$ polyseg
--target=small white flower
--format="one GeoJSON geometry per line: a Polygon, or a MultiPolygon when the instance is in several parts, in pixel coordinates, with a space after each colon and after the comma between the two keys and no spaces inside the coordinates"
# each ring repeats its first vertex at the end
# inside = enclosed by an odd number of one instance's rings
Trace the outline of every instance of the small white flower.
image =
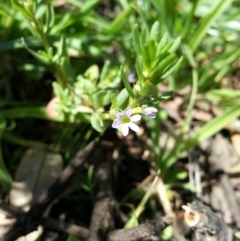
{"type": "Polygon", "coordinates": [[[150,118],[155,118],[158,110],[154,107],[148,107],[143,110],[144,115],[148,116],[150,118]]]}
{"type": "Polygon", "coordinates": [[[129,132],[129,128],[136,132],[140,129],[139,128],[135,123],[132,123],[138,121],[141,119],[141,115],[137,114],[131,116],[132,112],[132,110],[129,106],[123,113],[118,111],[115,112],[115,115],[117,119],[115,120],[114,121],[112,125],[113,128],[119,128],[121,127],[122,134],[125,136],[127,136],[129,132]]]}

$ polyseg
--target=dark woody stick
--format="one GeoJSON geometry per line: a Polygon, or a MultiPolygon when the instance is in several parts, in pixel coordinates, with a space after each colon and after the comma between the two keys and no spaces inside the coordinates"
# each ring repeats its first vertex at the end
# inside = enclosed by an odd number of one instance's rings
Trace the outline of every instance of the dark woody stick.
{"type": "MultiPolygon", "coordinates": [[[[158,236],[162,230],[173,222],[173,218],[166,216],[165,217],[159,218],[152,221],[141,224],[136,227],[128,229],[120,229],[109,232],[107,236],[107,241],[128,241],[138,239],[142,239],[154,235],[158,236]]],[[[55,220],[50,218],[46,218],[42,217],[39,221],[39,224],[52,230],[58,231],[73,235],[78,238],[84,239],[84,240],[88,237],[89,233],[88,229],[80,226],[64,222],[59,220],[55,220]]],[[[0,210],[4,212],[9,216],[16,218],[26,215],[24,212],[15,210],[16,209],[4,205],[0,205],[0,210]]],[[[106,213],[103,214],[107,217],[106,213]]]]}
{"type": "Polygon", "coordinates": [[[95,180],[95,200],[94,207],[91,218],[91,221],[89,229],[89,233],[87,241],[102,241],[106,240],[106,236],[108,232],[115,229],[115,221],[118,215],[119,215],[118,210],[118,204],[113,195],[112,186],[112,182],[111,163],[110,161],[106,161],[99,164],[97,168],[95,180]]]}
{"type": "Polygon", "coordinates": [[[6,241],[12,241],[17,239],[18,237],[23,236],[37,229],[38,225],[43,213],[51,202],[66,188],[71,181],[74,176],[78,171],[82,169],[86,159],[92,154],[92,151],[97,142],[93,141],[87,145],[84,150],[80,152],[80,153],[66,169],[62,173],[56,181],[45,191],[41,194],[35,203],[34,203],[29,211],[20,217],[4,237],[3,240],[6,241]]]}
{"type": "Polygon", "coordinates": [[[158,218],[152,221],[145,223],[141,224],[138,226],[133,228],[116,230],[110,232],[108,236],[108,241],[129,241],[142,239],[148,237],[152,235],[159,235],[159,233],[173,222],[173,218],[168,216],[163,216],[165,217],[158,218]]]}
{"type": "Polygon", "coordinates": [[[202,234],[205,238],[204,240],[219,241],[232,241],[232,232],[230,228],[225,224],[223,220],[218,217],[215,213],[210,210],[199,201],[195,201],[187,205],[183,205],[182,207],[185,211],[184,218],[186,223],[189,227],[202,234]]]}

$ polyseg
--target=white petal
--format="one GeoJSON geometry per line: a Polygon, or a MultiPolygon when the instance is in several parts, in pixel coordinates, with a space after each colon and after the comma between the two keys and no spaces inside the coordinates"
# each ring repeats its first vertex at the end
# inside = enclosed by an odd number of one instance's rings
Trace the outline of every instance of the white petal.
{"type": "Polygon", "coordinates": [[[115,115],[119,121],[120,120],[121,120],[124,115],[124,114],[118,111],[115,111],[115,115]]]}
{"type": "Polygon", "coordinates": [[[137,114],[132,116],[131,115],[130,119],[133,123],[134,122],[141,120],[141,115],[137,114]]]}
{"type": "Polygon", "coordinates": [[[131,122],[128,124],[131,129],[136,132],[140,131],[139,130],[139,127],[134,123],[131,122]]]}
{"type": "Polygon", "coordinates": [[[144,112],[157,112],[158,110],[154,107],[146,107],[144,110],[144,112]]]}
{"type": "Polygon", "coordinates": [[[123,124],[122,127],[122,134],[125,136],[127,136],[129,132],[129,128],[128,124],[123,124]]]}
{"type": "Polygon", "coordinates": [[[122,122],[118,120],[116,120],[112,123],[112,127],[115,128],[119,128],[122,124],[122,122]]]}
{"type": "Polygon", "coordinates": [[[147,117],[152,118],[156,118],[156,113],[150,113],[146,114],[147,117]]]}
{"type": "Polygon", "coordinates": [[[128,107],[125,112],[125,115],[129,117],[130,117],[132,113],[132,109],[129,107],[128,107]]]}

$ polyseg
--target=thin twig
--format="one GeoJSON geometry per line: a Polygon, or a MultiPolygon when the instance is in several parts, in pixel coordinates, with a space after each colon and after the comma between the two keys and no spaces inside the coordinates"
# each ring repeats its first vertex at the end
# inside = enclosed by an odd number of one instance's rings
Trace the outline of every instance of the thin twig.
{"type": "MultiPolygon", "coordinates": [[[[86,239],[89,233],[88,229],[74,224],[67,223],[63,221],[59,220],[55,220],[55,219],[43,217],[39,219],[38,225],[42,225],[45,227],[55,231],[62,232],[67,233],[65,234],[70,234],[78,238],[86,239]]],[[[1,204],[0,207],[0,211],[11,218],[10,220],[13,222],[22,217],[26,216],[26,212],[16,210],[14,207],[12,207],[5,205],[1,204]]]]}
{"type": "Polygon", "coordinates": [[[96,142],[92,141],[86,146],[67,168],[63,171],[59,177],[47,190],[42,193],[34,204],[33,204],[31,209],[29,210],[28,215],[32,217],[38,217],[42,215],[42,214],[50,203],[66,188],[73,178],[77,172],[81,170],[86,159],[88,158],[92,151],[95,146],[96,142]]]}
{"type": "Polygon", "coordinates": [[[97,171],[95,181],[96,189],[94,209],[93,210],[87,241],[102,241],[106,240],[106,236],[108,232],[115,229],[115,220],[117,215],[118,205],[117,201],[113,198],[112,184],[112,180],[111,165],[110,160],[102,163],[97,167],[97,171]]]}
{"type": "Polygon", "coordinates": [[[86,159],[92,154],[92,151],[95,146],[96,142],[93,141],[87,145],[84,150],[80,152],[80,153],[67,168],[63,171],[59,177],[47,190],[43,192],[32,206],[30,210],[26,213],[18,218],[16,222],[9,231],[5,235],[3,241],[12,241],[17,239],[18,237],[23,236],[37,229],[40,220],[44,212],[48,206],[53,200],[57,198],[60,193],[68,186],[72,179],[78,171],[82,169],[86,159]]]}
{"type": "Polygon", "coordinates": [[[159,235],[159,233],[173,222],[173,218],[168,216],[163,216],[165,217],[158,218],[152,221],[145,223],[133,228],[116,230],[109,233],[107,241],[129,241],[141,239],[148,237],[152,235],[159,235]]]}

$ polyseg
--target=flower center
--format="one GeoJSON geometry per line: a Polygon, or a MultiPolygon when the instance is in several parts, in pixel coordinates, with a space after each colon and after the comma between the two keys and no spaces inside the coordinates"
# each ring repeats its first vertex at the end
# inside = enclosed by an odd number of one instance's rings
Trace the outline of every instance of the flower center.
{"type": "Polygon", "coordinates": [[[125,115],[122,119],[122,123],[124,123],[125,124],[130,122],[130,118],[126,116],[125,115]]]}

